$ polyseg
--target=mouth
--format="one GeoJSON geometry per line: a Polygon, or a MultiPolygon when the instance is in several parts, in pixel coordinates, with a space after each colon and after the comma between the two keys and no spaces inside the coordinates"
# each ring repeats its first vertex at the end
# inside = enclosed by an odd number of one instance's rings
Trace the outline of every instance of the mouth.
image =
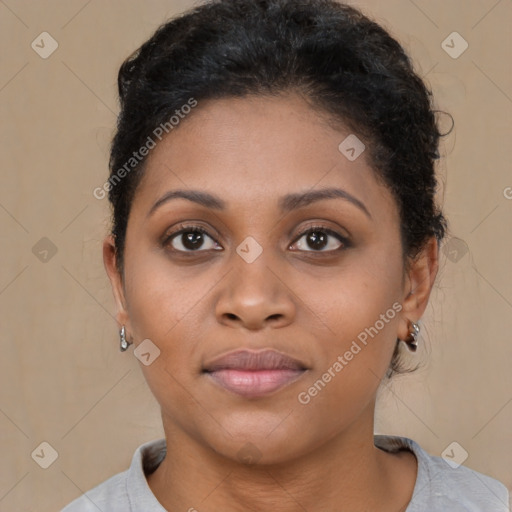
{"type": "Polygon", "coordinates": [[[213,383],[229,391],[247,398],[259,398],[274,392],[290,384],[300,378],[308,369],[304,364],[297,360],[274,350],[253,351],[247,350],[237,350],[214,360],[206,365],[202,370],[205,375],[211,379],[213,383]]]}

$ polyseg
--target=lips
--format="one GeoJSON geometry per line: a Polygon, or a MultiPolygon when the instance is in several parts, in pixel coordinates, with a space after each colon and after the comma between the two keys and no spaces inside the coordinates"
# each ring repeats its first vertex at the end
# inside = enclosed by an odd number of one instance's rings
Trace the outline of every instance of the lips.
{"type": "Polygon", "coordinates": [[[307,368],[299,361],[286,355],[274,350],[253,351],[247,350],[237,350],[215,359],[211,362],[205,365],[204,370],[208,372],[216,371],[222,369],[231,369],[256,371],[267,370],[281,370],[285,369],[294,370],[303,370],[307,368]]]}
{"type": "Polygon", "coordinates": [[[204,366],[203,371],[215,384],[229,391],[248,398],[254,398],[261,397],[278,390],[300,378],[308,369],[303,363],[298,360],[274,350],[267,350],[260,351],[238,350],[219,357],[208,363],[204,366]]]}

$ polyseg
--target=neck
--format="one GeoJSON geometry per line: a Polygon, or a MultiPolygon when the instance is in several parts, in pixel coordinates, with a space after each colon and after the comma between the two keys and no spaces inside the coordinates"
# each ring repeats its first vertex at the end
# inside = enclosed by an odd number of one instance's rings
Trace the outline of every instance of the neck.
{"type": "Polygon", "coordinates": [[[375,447],[373,439],[373,410],[343,433],[337,433],[317,448],[292,460],[266,465],[246,464],[222,456],[187,435],[164,420],[167,445],[167,455],[155,472],[148,476],[148,484],[158,500],[168,510],[186,510],[204,512],[227,510],[234,512],[245,512],[249,510],[274,510],[279,512],[314,511],[392,510],[396,512],[404,510],[410,499],[416,478],[416,472],[411,473],[414,455],[403,452],[399,454],[389,454],[375,447]]]}

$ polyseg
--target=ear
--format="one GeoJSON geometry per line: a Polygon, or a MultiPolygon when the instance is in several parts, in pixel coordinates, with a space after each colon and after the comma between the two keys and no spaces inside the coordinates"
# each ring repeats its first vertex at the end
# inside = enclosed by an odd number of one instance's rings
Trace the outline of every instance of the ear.
{"type": "Polygon", "coordinates": [[[427,307],[430,295],[439,267],[439,246],[436,238],[432,237],[421,251],[409,264],[405,278],[404,293],[402,301],[402,316],[399,327],[398,334],[399,339],[404,340],[408,337],[410,330],[410,322],[418,322],[427,307]]]}
{"type": "Polygon", "coordinates": [[[103,257],[104,265],[110,281],[116,305],[116,319],[120,326],[125,325],[128,330],[129,317],[127,312],[123,279],[117,268],[117,253],[114,238],[112,235],[108,235],[103,242],[103,257]]]}

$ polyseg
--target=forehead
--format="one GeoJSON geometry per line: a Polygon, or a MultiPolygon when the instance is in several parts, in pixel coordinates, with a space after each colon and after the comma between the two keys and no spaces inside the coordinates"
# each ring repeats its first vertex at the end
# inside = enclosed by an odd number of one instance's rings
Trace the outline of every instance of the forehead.
{"type": "Polygon", "coordinates": [[[179,188],[201,189],[222,196],[227,203],[235,206],[277,203],[277,198],[288,193],[334,186],[343,188],[363,202],[372,214],[381,215],[383,210],[395,208],[390,192],[378,182],[365,151],[351,162],[338,147],[348,136],[355,137],[348,129],[336,129],[326,122],[326,114],[316,110],[297,95],[267,97],[257,96],[208,100],[199,103],[148,155],[143,179],[140,184],[132,208],[148,211],[157,199],[168,190],[179,188]]]}

